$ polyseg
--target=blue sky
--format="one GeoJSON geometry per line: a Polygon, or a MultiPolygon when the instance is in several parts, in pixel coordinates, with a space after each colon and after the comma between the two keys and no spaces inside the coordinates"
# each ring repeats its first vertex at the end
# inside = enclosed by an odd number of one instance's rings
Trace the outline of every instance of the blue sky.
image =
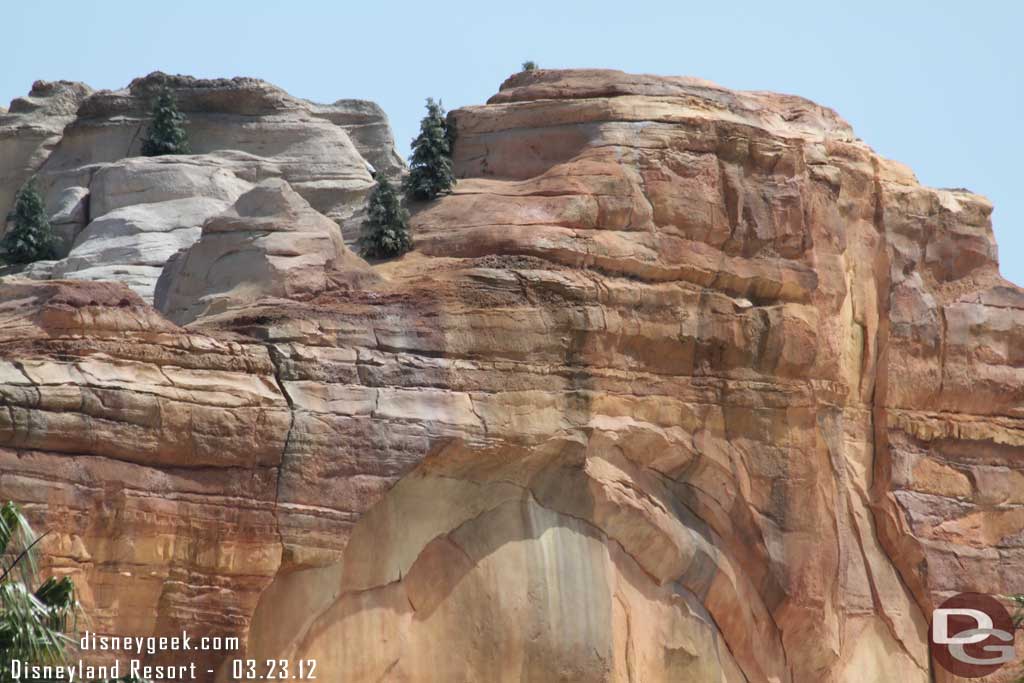
{"type": "Polygon", "coordinates": [[[609,67],[634,72],[700,76],[731,88],[772,90],[799,94],[836,109],[882,155],[908,163],[926,185],[965,188],[987,195],[995,204],[994,222],[1004,276],[1024,286],[1024,190],[1019,187],[1024,156],[1024,54],[1020,33],[1024,23],[1024,4],[1005,0],[849,2],[728,2],[560,0],[489,3],[449,0],[445,2],[273,2],[221,0],[156,0],[144,3],[108,0],[101,2],[8,3],[4,10],[4,55],[0,75],[0,102],[26,93],[36,78],[82,80],[97,88],[123,88],[133,77],[156,70],[210,77],[244,75],[266,79],[301,97],[323,101],[355,96],[379,101],[391,118],[402,153],[406,152],[427,96],[441,97],[448,108],[483,102],[525,58],[547,67],[609,67]]]}

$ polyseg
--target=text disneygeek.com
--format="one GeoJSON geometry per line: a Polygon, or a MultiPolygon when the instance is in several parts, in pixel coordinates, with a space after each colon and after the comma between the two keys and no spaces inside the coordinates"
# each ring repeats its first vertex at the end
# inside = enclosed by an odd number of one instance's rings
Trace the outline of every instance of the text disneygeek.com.
{"type": "MultiPolygon", "coordinates": [[[[55,665],[13,660],[5,664],[6,676],[0,676],[2,680],[23,681],[66,681],[70,683],[131,678],[152,682],[175,681],[211,680],[218,671],[189,661],[188,653],[218,651],[227,653],[241,649],[240,638],[213,636],[194,637],[183,631],[180,635],[153,637],[111,636],[86,632],[77,643],[78,653],[85,658],[67,664],[55,665]],[[147,663],[151,657],[162,653],[182,653],[178,663],[172,665],[147,663]],[[109,653],[110,663],[102,664],[86,663],[86,659],[103,660],[102,654],[89,658],[88,653],[109,653]]],[[[316,660],[282,660],[230,659],[221,667],[228,680],[316,680],[316,660]]]]}

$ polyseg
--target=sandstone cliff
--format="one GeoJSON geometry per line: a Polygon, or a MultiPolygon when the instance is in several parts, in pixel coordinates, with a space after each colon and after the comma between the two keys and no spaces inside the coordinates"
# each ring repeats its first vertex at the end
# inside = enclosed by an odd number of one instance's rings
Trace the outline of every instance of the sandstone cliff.
{"type": "MultiPolygon", "coordinates": [[[[317,658],[321,681],[577,681],[922,682],[951,680],[928,660],[926,614],[947,595],[968,589],[1000,595],[1023,591],[1024,291],[999,278],[988,201],[967,191],[925,189],[907,168],[874,154],[834,112],[797,97],[729,91],[702,81],[582,70],[526,72],[510,78],[488,104],[456,110],[458,187],[414,215],[414,253],[368,269],[331,242],[345,268],[313,263],[317,286],[289,291],[282,270],[260,267],[254,290],[210,307],[191,305],[224,277],[205,267],[188,276],[175,262],[216,263],[218,226],[251,232],[243,195],[197,193],[196,206],[229,201],[163,274],[189,297],[170,322],[122,284],[7,280],[0,288],[0,498],[20,500],[54,534],[48,547],[57,572],[75,575],[98,631],[136,634],[190,632],[241,635],[249,657],[317,658]]],[[[296,225],[307,207],[277,198],[272,213],[296,225]]],[[[227,680],[226,653],[203,653],[201,661],[227,680]]],[[[303,180],[281,174],[301,195],[303,180]]]]}

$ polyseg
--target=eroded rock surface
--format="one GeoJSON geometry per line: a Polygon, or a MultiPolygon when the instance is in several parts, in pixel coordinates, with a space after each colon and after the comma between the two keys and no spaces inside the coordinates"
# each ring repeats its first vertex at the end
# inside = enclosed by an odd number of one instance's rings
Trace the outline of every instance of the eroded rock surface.
{"type": "MultiPolygon", "coordinates": [[[[246,638],[246,657],[318,658],[320,680],[475,681],[929,682],[951,680],[929,662],[926,614],[949,594],[970,589],[1001,595],[1024,592],[1020,479],[1024,432],[1024,291],[999,278],[987,200],[964,191],[924,189],[905,167],[875,155],[834,112],[797,97],[729,91],[702,81],[583,70],[527,72],[509,79],[488,105],[457,110],[456,192],[418,210],[413,220],[417,250],[357,282],[326,279],[310,289],[288,290],[288,267],[268,278],[282,289],[234,297],[227,306],[194,306],[236,270],[217,266],[219,256],[291,235],[319,217],[278,181],[265,181],[205,225],[202,237],[181,258],[210,266],[165,276],[194,290],[167,311],[187,328],[175,327],[121,286],[10,281],[0,293],[0,398],[0,490],[52,529],[56,572],[74,574],[109,632],[230,633],[246,638]]],[[[204,656],[227,681],[226,652],[204,656]]]]}
{"type": "Polygon", "coordinates": [[[9,109],[0,109],[0,199],[0,228],[6,221],[6,217],[13,208],[15,195],[29,177],[38,170],[61,137],[64,127],[74,119],[80,103],[93,91],[83,84],[65,81],[50,82],[37,80],[28,96],[13,100],[9,109]]]}
{"type": "Polygon", "coordinates": [[[345,130],[353,144],[362,156],[372,165],[375,174],[382,173],[392,178],[405,172],[405,162],[396,152],[394,138],[386,115],[379,105],[371,101],[351,99],[342,99],[329,105],[313,104],[310,109],[314,116],[326,119],[345,130]]]}
{"type": "Polygon", "coordinates": [[[62,278],[123,281],[151,303],[155,282],[171,254],[192,245],[204,220],[226,208],[251,185],[269,178],[280,178],[335,223],[348,243],[354,244],[361,234],[367,193],[374,185],[373,174],[402,175],[405,166],[397,154],[387,118],[375,103],[342,99],[331,105],[316,104],[291,96],[275,86],[255,79],[200,79],[156,73],[134,81],[125,90],[92,92],[86,85],[38,82],[29,97],[16,100],[0,120],[0,213],[7,215],[15,193],[32,174],[36,176],[60,245],[61,262],[32,264],[23,274],[37,279],[62,278]],[[147,159],[139,156],[154,96],[162,86],[172,90],[184,115],[193,155],[147,159]]]}
{"type": "Polygon", "coordinates": [[[188,118],[187,127],[192,152],[200,154],[222,150],[239,150],[275,164],[288,182],[320,211],[341,223],[359,209],[362,197],[373,183],[368,167],[344,129],[311,112],[315,105],[294,97],[267,82],[246,78],[205,80],[157,73],[133,81],[126,90],[97,92],[84,101],[76,117],[40,171],[59,185],[87,172],[89,166],[139,155],[153,100],[159,88],[168,87],[176,97],[180,111],[188,118]]]}
{"type": "MultiPolygon", "coordinates": [[[[26,274],[36,277],[118,281],[124,282],[151,304],[157,280],[171,256],[189,247],[199,238],[202,225],[207,219],[224,211],[253,185],[234,174],[226,160],[218,156],[169,156],[153,158],[135,157],[105,165],[94,171],[89,188],[69,188],[63,192],[88,205],[88,221],[82,220],[66,257],[56,262],[32,264],[26,274]]],[[[74,217],[74,210],[65,212],[74,217]]]]}
{"type": "MultiPolygon", "coordinates": [[[[0,284],[0,399],[4,407],[0,421],[0,492],[52,526],[47,555],[56,573],[73,575],[95,632],[124,634],[167,633],[200,625],[205,633],[238,634],[280,563],[280,540],[274,519],[277,472],[290,420],[288,405],[279,390],[267,349],[259,345],[217,340],[184,331],[170,324],[122,284],[74,281],[40,282],[9,280],[0,284]]],[[[199,666],[219,663],[222,653],[197,656],[199,666]]]]}
{"type": "Polygon", "coordinates": [[[182,324],[269,297],[298,299],[311,296],[345,280],[355,286],[365,286],[378,279],[368,265],[345,246],[335,224],[316,211],[283,180],[269,179],[241,195],[232,207],[205,222],[199,241],[174,256],[165,268],[157,285],[156,306],[175,322],[182,324]]]}

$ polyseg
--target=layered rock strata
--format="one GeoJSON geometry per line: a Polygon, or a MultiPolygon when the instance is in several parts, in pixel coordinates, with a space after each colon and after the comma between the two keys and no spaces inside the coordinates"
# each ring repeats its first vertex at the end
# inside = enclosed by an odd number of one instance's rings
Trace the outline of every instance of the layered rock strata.
{"type": "MultiPolygon", "coordinates": [[[[954,592],[1023,593],[1020,501],[1014,487],[1024,450],[1024,291],[999,278],[988,201],[967,191],[926,189],[901,165],[878,156],[832,111],[794,96],[729,91],[699,80],[584,70],[527,72],[510,78],[488,105],[456,110],[456,192],[416,212],[414,253],[374,268],[376,277],[293,292],[261,288],[224,306],[191,308],[174,326],[119,285],[10,281],[0,293],[0,357],[7,368],[0,390],[0,490],[54,530],[55,571],[73,574],[107,631],[239,634],[252,658],[316,658],[323,681],[951,681],[927,655],[927,614],[954,592]]],[[[209,220],[191,255],[224,223],[258,231],[258,213],[241,210],[245,194],[227,215],[209,220]]],[[[209,653],[204,660],[226,681],[228,653],[209,653]]],[[[176,275],[202,292],[203,275],[176,275]]]]}

